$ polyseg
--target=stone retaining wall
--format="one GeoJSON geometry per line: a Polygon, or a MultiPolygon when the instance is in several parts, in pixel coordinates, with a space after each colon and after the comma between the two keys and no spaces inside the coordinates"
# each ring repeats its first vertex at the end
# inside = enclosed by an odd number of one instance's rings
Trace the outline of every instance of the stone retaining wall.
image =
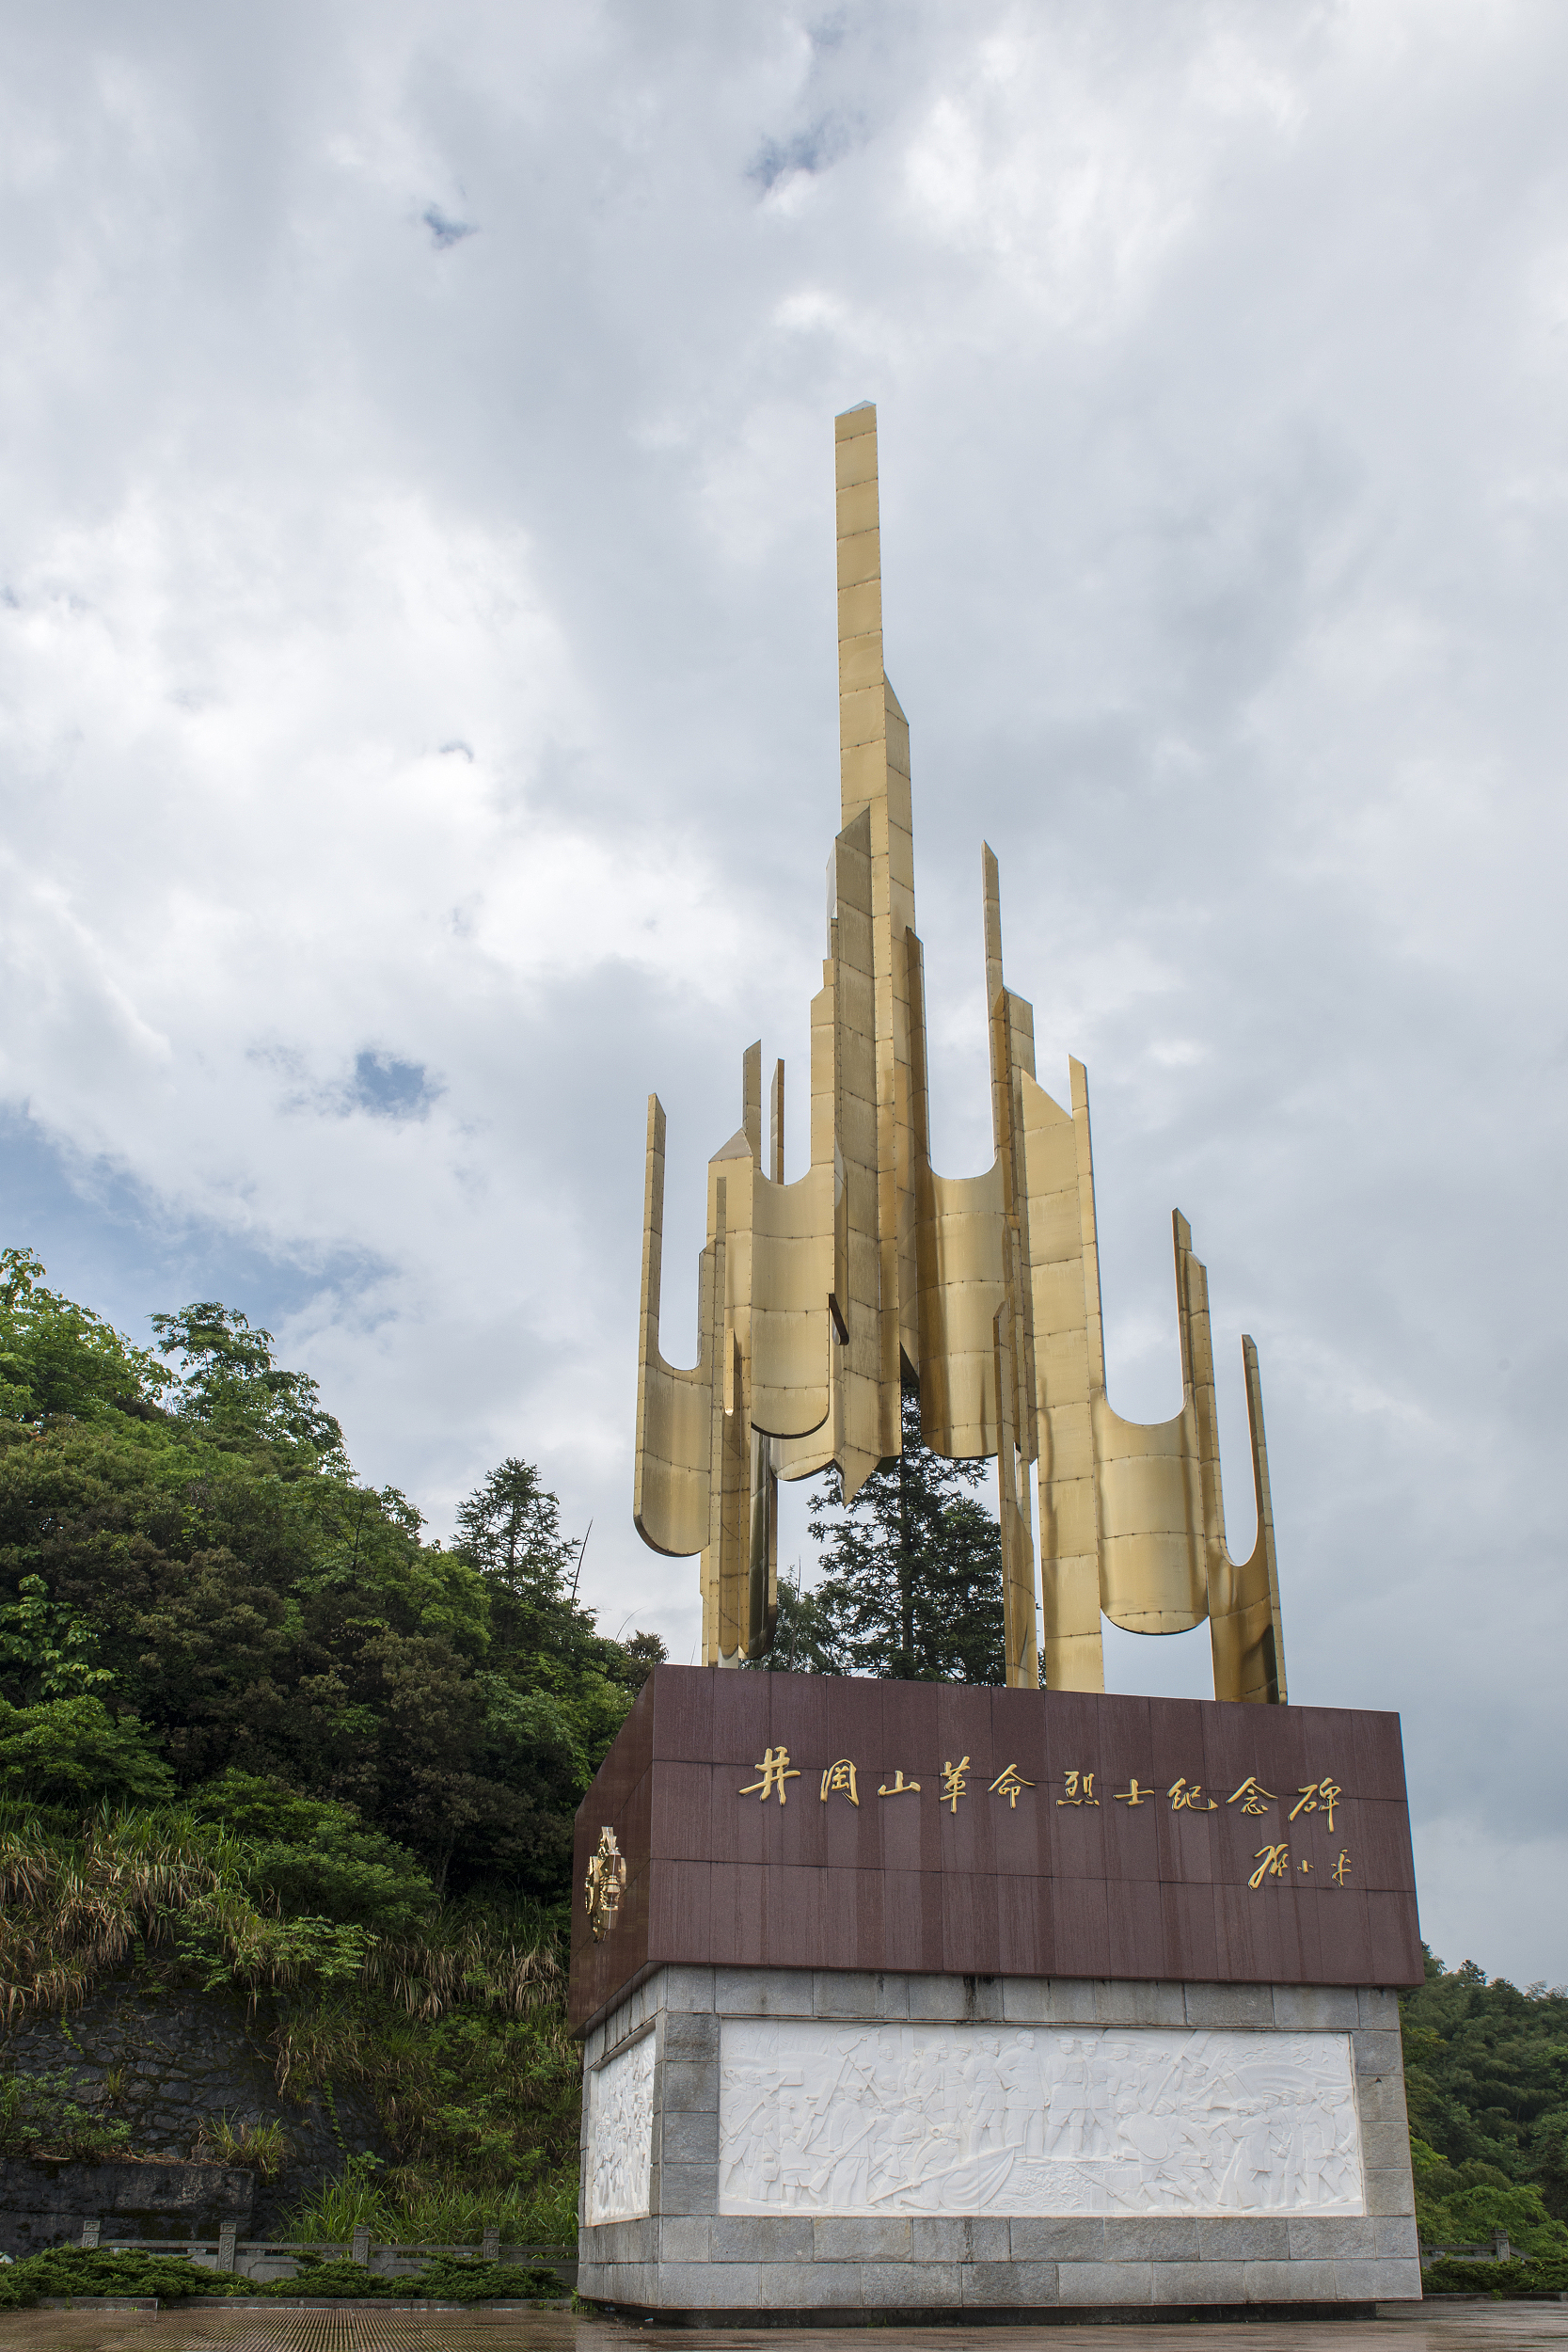
{"type": "Polygon", "coordinates": [[[103,2236],[169,2241],[172,2251],[180,2241],[217,2236],[226,2222],[249,2234],[256,2183],[249,2170],[189,2162],[118,2162],[91,2163],[12,2158],[0,2161],[0,2250],[18,2258],[62,2243],[79,2243],[84,2223],[102,2221],[103,2236]]]}
{"type": "MultiPolygon", "coordinates": [[[[0,2063],[27,2074],[71,2072],[79,2097],[130,2125],[132,2146],[141,2153],[168,2159],[176,2171],[196,2157],[201,2125],[226,2115],[230,2124],[281,2123],[288,2140],[288,2158],[281,2171],[269,2181],[257,2178],[245,2229],[260,2235],[278,2231],[303,2199],[318,2191],[324,2175],[337,2177],[350,2154],[365,2150],[389,2156],[370,2093],[359,2084],[336,2084],[331,2105],[316,2090],[297,2102],[279,2093],[268,2036],[285,2016],[278,2004],[262,2001],[253,2010],[237,1994],[166,1988],[154,1979],[127,1975],[104,1984],[75,2010],[26,2019],[0,2042],[0,2063]]],[[[183,2205],[176,2201],[172,2234],[188,2236],[183,2205]]],[[[192,2169],[207,2176],[221,2168],[197,2162],[192,2169]]]]}

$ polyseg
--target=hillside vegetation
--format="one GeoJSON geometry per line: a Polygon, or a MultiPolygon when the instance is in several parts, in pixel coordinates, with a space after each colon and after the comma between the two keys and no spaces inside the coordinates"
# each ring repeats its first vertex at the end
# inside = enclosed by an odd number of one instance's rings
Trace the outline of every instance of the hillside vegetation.
{"type": "MultiPolygon", "coordinates": [[[[278,2083],[287,2092],[355,2079],[372,2086],[396,2167],[351,2166],[336,2205],[411,2227],[499,2213],[521,2234],[570,2235],[577,2125],[577,2057],[563,2028],[561,1941],[575,1808],[661,1645],[607,1641],[570,1594],[576,1551],[532,1467],[509,1459],[462,1506],[452,1547],[422,1541],[419,1514],[401,1493],[358,1480],[313,1381],[276,1363],[270,1335],[216,1302],[155,1316],[150,1349],[50,1289],[38,1260],[13,1248],[0,1257],[0,1998],[7,2022],[73,2006],[117,1970],[266,1997],[278,2083]]],[[[0,2147],[115,2145],[112,2100],[91,2106],[13,2074],[0,2078],[0,2147]]]]}
{"type": "Polygon", "coordinates": [[[1426,1985],[1401,1997],[1405,2074],[1421,2240],[1426,2246],[1482,2242],[1500,2228],[1514,2246],[1568,2277],[1568,1987],[1533,1984],[1523,1991],[1466,1961],[1454,1972],[1428,1954],[1426,1985]]]}
{"type": "MultiPolygon", "coordinates": [[[[34,1257],[0,1254],[0,2011],[6,2024],[73,2008],[117,1972],[176,1987],[229,1988],[265,2012],[269,2052],[285,2098],[356,2081],[372,2091],[392,2165],[352,2149],[309,2217],[309,2234],[473,2238],[493,2218],[514,2238],[569,2239],[575,2225],[578,2056],[565,2031],[562,1943],[573,1813],[661,1645],[607,1641],[571,1594],[576,1550],[533,1468],[509,1459],[464,1503],[451,1547],[423,1541],[419,1514],[399,1491],[360,1482],[313,1381],[277,1364],[269,1334],[215,1302],[152,1318],[156,1343],[146,1350],[53,1290],[34,1257]]],[[[1547,2270],[1568,2261],[1568,1989],[1513,1984],[1429,1958],[1427,1984],[1401,2001],[1422,2242],[1480,2242],[1498,2228],[1547,2270]]],[[[974,1623],[973,1656],[917,1656],[921,1601],[855,1521],[831,1559],[841,1615],[870,1590],[887,1623],[802,1621],[784,1662],[990,1679],[994,1563],[960,1516],[967,1498],[931,1489],[944,1605],[974,1623]]],[[[0,2152],[110,2153],[128,2141],[110,2091],[0,2067],[0,2152]]],[[[203,2118],[202,2152],[266,2170],[278,2160],[270,2128],[203,2118]]]]}

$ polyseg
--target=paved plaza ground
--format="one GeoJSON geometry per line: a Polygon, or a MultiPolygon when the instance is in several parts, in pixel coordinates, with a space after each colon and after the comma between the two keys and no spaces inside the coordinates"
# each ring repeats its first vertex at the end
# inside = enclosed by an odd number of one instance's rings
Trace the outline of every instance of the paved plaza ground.
{"type": "Polygon", "coordinates": [[[171,2312],[159,2313],[37,2311],[0,2315],[0,2352],[628,2352],[632,2342],[666,2352],[1069,2352],[1077,2344],[1099,2352],[1568,2352],[1568,2305],[1496,2303],[1426,2308],[1418,2314],[1361,2321],[1097,2325],[1085,2335],[1064,2326],[816,2328],[807,2328],[688,2329],[626,2326],[562,2312],[478,2312],[429,2316],[365,2310],[171,2312]]]}

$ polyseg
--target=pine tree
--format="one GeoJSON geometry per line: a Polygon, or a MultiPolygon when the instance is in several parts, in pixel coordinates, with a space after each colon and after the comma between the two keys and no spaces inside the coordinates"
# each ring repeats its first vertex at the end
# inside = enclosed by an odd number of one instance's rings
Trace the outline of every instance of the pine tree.
{"type": "Polygon", "coordinates": [[[1000,1531],[970,1490],[987,1478],[987,1463],[952,1461],[930,1451],[921,1441],[918,1391],[911,1385],[905,1390],[902,1413],[903,1452],[895,1465],[873,1473],[847,1509],[837,1469],[825,1472],[808,1531],[823,1547],[823,1574],[813,1590],[791,1589],[782,1579],[779,1626],[768,1665],[778,1669],[999,1685],[1005,1678],[1000,1531]]]}

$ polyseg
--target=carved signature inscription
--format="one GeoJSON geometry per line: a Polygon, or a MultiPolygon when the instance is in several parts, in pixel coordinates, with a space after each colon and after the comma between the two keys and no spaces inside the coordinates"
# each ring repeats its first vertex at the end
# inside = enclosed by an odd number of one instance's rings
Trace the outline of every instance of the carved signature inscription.
{"type": "Polygon", "coordinates": [[[736,2213],[1080,2215],[1085,2214],[1361,2214],[1364,2210],[1361,2146],[1348,2034],[962,2026],[840,2027],[814,2021],[725,2020],[721,2031],[720,2211],[736,2213]]]}
{"type": "Polygon", "coordinates": [[[610,2060],[593,2076],[587,2176],[588,2222],[592,2225],[644,2217],[649,2213],[655,2052],[655,2038],[651,2032],[610,2060]]]}

